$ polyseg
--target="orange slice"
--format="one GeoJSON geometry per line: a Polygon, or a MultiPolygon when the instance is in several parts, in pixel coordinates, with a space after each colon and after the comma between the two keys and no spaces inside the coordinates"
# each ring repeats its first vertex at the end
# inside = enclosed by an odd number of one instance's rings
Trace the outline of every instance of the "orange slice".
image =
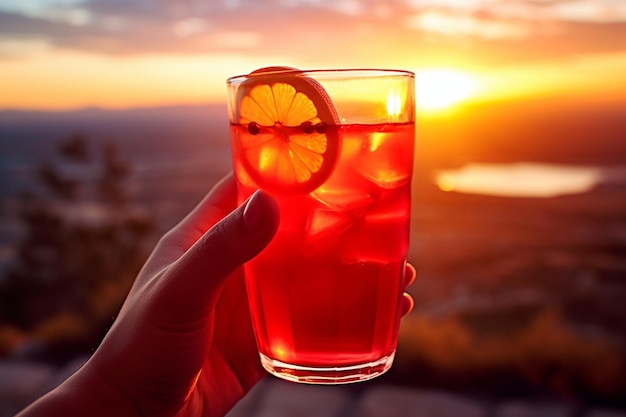
{"type": "Polygon", "coordinates": [[[239,111],[238,118],[241,131],[238,137],[238,152],[242,165],[248,174],[261,188],[278,193],[308,193],[320,186],[331,174],[339,154],[339,138],[337,129],[339,118],[330,98],[321,85],[316,81],[303,75],[301,71],[284,67],[269,67],[252,72],[247,80],[241,84],[238,91],[239,111]]]}

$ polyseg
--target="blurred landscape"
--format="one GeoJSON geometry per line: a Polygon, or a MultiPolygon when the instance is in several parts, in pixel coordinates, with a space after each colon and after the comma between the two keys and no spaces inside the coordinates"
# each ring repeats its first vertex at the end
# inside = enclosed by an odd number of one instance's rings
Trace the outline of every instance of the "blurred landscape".
{"type": "MultiPolygon", "coordinates": [[[[419,115],[416,154],[410,261],[418,268],[418,277],[409,290],[416,302],[414,311],[402,323],[398,356],[392,371],[375,383],[446,389],[487,398],[527,397],[626,408],[626,227],[626,102],[570,101],[565,97],[548,101],[488,102],[467,103],[449,112],[419,115]],[[502,197],[440,190],[434,177],[437,170],[459,168],[471,163],[510,164],[532,162],[556,165],[598,167],[609,173],[585,192],[544,198],[502,197]]],[[[92,352],[114,315],[136,271],[158,237],[184,216],[231,166],[226,111],[223,105],[210,105],[114,110],[88,109],[64,112],[0,111],[0,289],[7,282],[28,232],[20,207],[25,192],[46,196],[41,187],[41,165],[55,163],[60,173],[87,179],[95,174],[57,155],[61,143],[84,143],[96,150],[105,143],[115,143],[115,161],[124,160],[129,173],[119,176],[127,203],[108,208],[114,213],[141,211],[143,222],[153,225],[140,235],[135,227],[137,259],[131,264],[118,266],[128,276],[103,286],[96,283],[84,286],[88,306],[67,302],[49,303],[48,316],[40,312],[37,320],[24,320],[10,315],[0,316],[0,360],[32,360],[58,365],[92,352]]],[[[24,287],[23,301],[28,302],[28,292],[42,296],[35,288],[24,287]]],[[[0,305],[19,311],[13,300],[2,299],[0,305]]],[[[81,207],[80,197],[71,201],[81,207]]]]}
{"type": "Polygon", "coordinates": [[[265,378],[229,417],[280,415],[374,416],[613,417],[626,415],[626,87],[626,6],[619,0],[402,0],[393,2],[336,0],[124,0],[0,0],[0,417],[9,416],[65,378],[93,352],[115,316],[139,268],[161,234],[178,222],[231,167],[224,79],[273,64],[299,68],[400,68],[415,71],[417,122],[410,257],[419,274],[408,290],[416,300],[413,312],[402,320],[397,360],[389,373],[369,383],[341,387],[310,387],[265,378]]]}

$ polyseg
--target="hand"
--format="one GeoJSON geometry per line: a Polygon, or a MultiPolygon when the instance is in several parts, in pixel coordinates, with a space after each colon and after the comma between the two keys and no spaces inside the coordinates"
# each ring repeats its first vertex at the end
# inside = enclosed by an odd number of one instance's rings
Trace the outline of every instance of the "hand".
{"type": "MultiPolygon", "coordinates": [[[[257,192],[243,205],[230,212],[236,205],[236,190],[233,176],[229,175],[223,179],[185,219],[162,238],[137,278],[114,324],[93,356],[78,372],[60,386],[25,410],[22,416],[99,416],[223,416],[266,374],[260,364],[250,321],[247,298],[240,266],[263,249],[273,237],[278,226],[279,214],[276,202],[266,194],[257,192]]],[[[404,315],[412,308],[412,298],[406,293],[402,307],[404,315]]],[[[406,277],[408,286],[415,277],[415,269],[407,264],[406,277]]]]}
{"type": "Polygon", "coordinates": [[[257,192],[247,203],[228,214],[236,206],[236,190],[233,176],[229,175],[221,181],[185,219],[162,238],[137,278],[114,324],[93,356],[76,374],[55,391],[25,411],[25,415],[194,416],[223,416],[265,373],[260,365],[250,321],[244,285],[239,267],[263,249],[272,238],[278,226],[279,215],[276,203],[267,195],[257,192]]]}

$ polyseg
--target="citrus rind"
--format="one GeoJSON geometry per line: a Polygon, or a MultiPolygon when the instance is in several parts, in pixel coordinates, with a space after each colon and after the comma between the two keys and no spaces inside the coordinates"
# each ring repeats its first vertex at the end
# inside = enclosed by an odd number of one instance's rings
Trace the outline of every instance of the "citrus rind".
{"type": "Polygon", "coordinates": [[[338,130],[339,118],[330,97],[318,82],[304,75],[301,71],[285,67],[268,67],[253,72],[238,88],[238,128],[242,130],[239,135],[238,151],[241,163],[249,176],[262,188],[270,192],[283,193],[308,193],[319,187],[330,176],[338,158],[340,145],[338,130]]]}

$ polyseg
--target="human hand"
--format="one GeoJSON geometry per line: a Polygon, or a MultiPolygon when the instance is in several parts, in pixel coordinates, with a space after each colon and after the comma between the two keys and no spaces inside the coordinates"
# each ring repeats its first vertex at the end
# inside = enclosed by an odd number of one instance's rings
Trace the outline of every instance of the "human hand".
{"type": "Polygon", "coordinates": [[[236,205],[236,190],[233,176],[229,175],[221,181],[187,217],[162,238],[139,274],[114,324],[93,356],[76,374],[50,395],[26,411],[25,415],[89,415],[214,416],[223,415],[265,374],[260,364],[251,327],[245,290],[239,266],[262,250],[272,238],[278,225],[279,214],[277,204],[268,195],[257,193],[245,204],[231,212],[236,205]],[[88,403],[89,412],[85,413],[82,403],[88,403]]]}
{"type": "MultiPolygon", "coordinates": [[[[236,189],[233,177],[229,175],[223,179],[185,219],[162,238],[138,276],[114,324],[93,356],[79,371],[58,388],[25,410],[23,416],[113,415],[118,416],[224,416],[266,372],[261,367],[251,326],[246,293],[240,266],[259,252],[269,243],[278,226],[279,214],[276,202],[266,194],[257,192],[243,205],[230,212],[236,205],[236,189]]],[[[406,314],[412,307],[412,299],[405,293],[401,313],[406,314]]],[[[406,285],[410,284],[415,276],[414,268],[407,264],[406,285]]]]}

